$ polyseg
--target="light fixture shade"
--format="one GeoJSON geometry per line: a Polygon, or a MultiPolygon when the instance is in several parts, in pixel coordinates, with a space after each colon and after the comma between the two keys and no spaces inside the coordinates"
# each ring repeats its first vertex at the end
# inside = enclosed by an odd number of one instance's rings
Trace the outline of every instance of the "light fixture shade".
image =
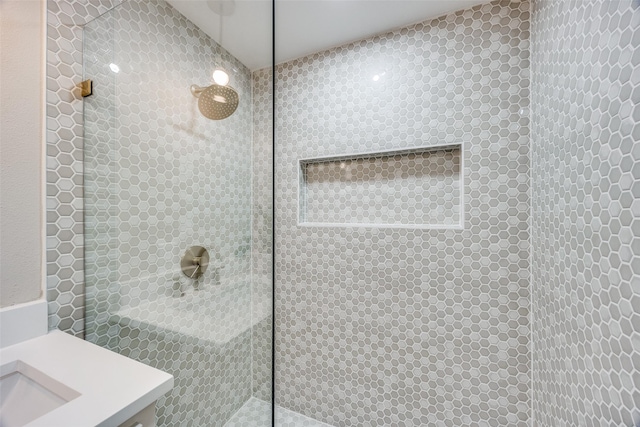
{"type": "Polygon", "coordinates": [[[222,86],[226,86],[229,82],[229,76],[227,72],[223,69],[221,68],[216,68],[213,73],[213,80],[217,85],[222,86]]]}

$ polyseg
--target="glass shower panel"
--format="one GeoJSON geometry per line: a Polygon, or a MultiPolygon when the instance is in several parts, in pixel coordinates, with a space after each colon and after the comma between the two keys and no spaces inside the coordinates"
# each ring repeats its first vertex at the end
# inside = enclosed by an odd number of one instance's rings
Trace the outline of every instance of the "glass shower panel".
{"type": "MultiPolygon", "coordinates": [[[[263,425],[271,425],[272,252],[271,129],[271,54],[267,64],[251,61],[251,68],[215,41],[223,38],[223,19],[240,26],[244,6],[216,8],[217,2],[126,1],[84,26],[84,75],[93,81],[93,94],[84,100],[85,134],[85,216],[86,332],[89,341],[175,375],[175,387],[156,404],[158,426],[249,425],[231,417],[242,408],[250,408],[263,425]],[[221,25],[219,34],[210,28],[200,28],[186,17],[207,13],[221,25]],[[214,84],[211,72],[219,67],[230,76],[227,86],[214,84]],[[221,120],[210,120],[212,110],[231,115],[221,120]],[[235,95],[239,104],[232,110],[235,95]]],[[[271,49],[271,2],[255,2],[264,13],[268,33],[260,35],[271,49]]]]}
{"type": "Polygon", "coordinates": [[[118,280],[118,235],[117,230],[118,208],[118,179],[116,163],[115,134],[116,130],[115,117],[115,74],[110,69],[110,64],[114,63],[114,40],[113,36],[114,22],[114,13],[107,13],[93,20],[84,30],[84,76],[91,76],[94,95],[84,98],[84,214],[86,305],[86,339],[116,352],[118,345],[117,328],[111,326],[109,316],[120,303],[118,280]]]}

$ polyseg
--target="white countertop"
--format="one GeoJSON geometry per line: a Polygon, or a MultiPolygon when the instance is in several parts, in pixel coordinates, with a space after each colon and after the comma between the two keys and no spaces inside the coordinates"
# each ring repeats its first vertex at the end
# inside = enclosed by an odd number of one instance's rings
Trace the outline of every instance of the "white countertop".
{"type": "Polygon", "coordinates": [[[15,360],[21,360],[54,379],[78,392],[80,396],[28,424],[27,427],[71,427],[118,426],[172,389],[174,376],[59,331],[53,331],[48,334],[4,348],[0,350],[0,364],[4,365],[15,360]]]}

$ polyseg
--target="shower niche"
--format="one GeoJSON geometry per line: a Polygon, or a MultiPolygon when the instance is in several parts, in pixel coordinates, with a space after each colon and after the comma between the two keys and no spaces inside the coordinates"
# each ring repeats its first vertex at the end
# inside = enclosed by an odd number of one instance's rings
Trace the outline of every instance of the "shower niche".
{"type": "Polygon", "coordinates": [[[426,146],[408,149],[319,157],[299,160],[298,226],[388,227],[435,228],[462,229],[464,224],[463,169],[463,144],[447,144],[426,146]]]}

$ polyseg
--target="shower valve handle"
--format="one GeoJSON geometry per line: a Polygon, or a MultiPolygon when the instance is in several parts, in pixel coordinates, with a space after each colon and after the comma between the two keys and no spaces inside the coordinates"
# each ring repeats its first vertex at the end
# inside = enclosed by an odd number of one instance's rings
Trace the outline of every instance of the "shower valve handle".
{"type": "Polygon", "coordinates": [[[196,267],[193,272],[190,276],[191,280],[194,277],[200,268],[200,257],[196,257],[193,259],[193,263],[196,267]]]}
{"type": "Polygon", "coordinates": [[[199,279],[206,271],[209,263],[209,255],[207,250],[201,246],[192,246],[185,252],[180,261],[180,266],[184,275],[193,280],[199,279]]]}

